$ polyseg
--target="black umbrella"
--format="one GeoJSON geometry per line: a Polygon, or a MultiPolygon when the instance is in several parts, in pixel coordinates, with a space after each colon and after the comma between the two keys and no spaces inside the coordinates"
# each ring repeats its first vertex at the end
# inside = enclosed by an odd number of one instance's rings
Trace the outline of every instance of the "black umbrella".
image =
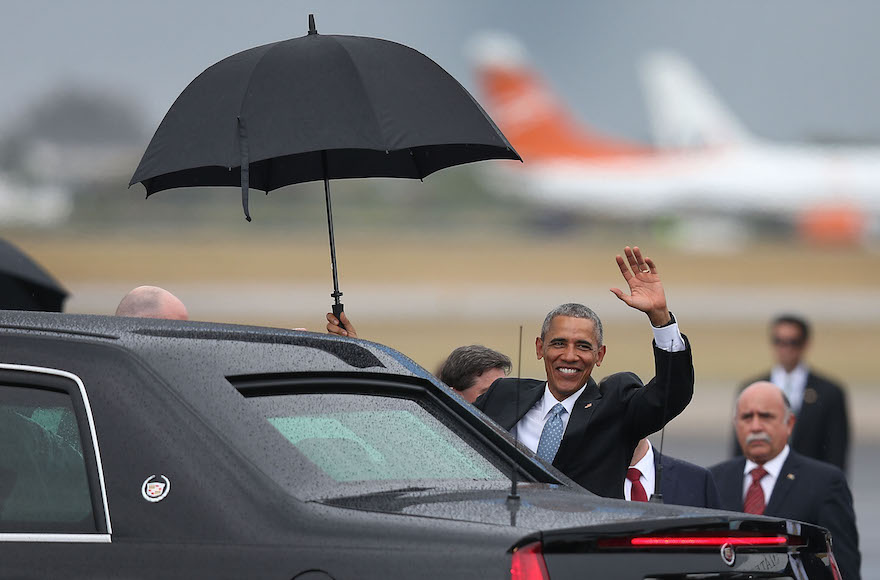
{"type": "Polygon", "coordinates": [[[421,179],[442,168],[488,159],[521,159],[504,136],[471,95],[435,62],[409,47],[381,39],[354,36],[318,35],[311,14],[308,35],[246,50],[218,62],[193,80],[171,107],[153,137],[129,185],[141,182],[149,195],[161,190],[191,186],[241,186],[243,209],[249,222],[248,187],[268,192],[289,184],[324,180],[334,287],[334,312],[341,313],[328,179],[368,177],[399,177],[421,179]]]}
{"type": "Polygon", "coordinates": [[[0,238],[0,309],[62,312],[63,304],[68,295],[67,291],[48,273],[38,264],[13,244],[0,238]]]}

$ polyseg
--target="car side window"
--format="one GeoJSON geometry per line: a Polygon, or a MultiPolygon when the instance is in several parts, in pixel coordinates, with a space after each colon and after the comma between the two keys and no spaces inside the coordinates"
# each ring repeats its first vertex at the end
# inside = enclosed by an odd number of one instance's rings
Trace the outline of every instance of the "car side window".
{"type": "Polygon", "coordinates": [[[69,393],[51,389],[0,383],[0,531],[95,531],[95,527],[87,472],[74,407],[69,393]]]}

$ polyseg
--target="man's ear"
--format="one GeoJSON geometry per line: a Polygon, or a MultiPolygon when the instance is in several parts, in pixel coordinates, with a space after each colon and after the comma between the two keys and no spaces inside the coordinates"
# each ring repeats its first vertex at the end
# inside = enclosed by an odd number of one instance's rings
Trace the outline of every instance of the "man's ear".
{"type": "Polygon", "coordinates": [[[789,436],[790,437],[793,432],[793,429],[796,421],[796,417],[794,413],[790,411],[789,416],[787,423],[788,432],[789,436]]]}
{"type": "Polygon", "coordinates": [[[603,360],[606,353],[606,347],[607,346],[603,345],[598,348],[596,367],[601,366],[601,364],[603,360]]]}
{"type": "Polygon", "coordinates": [[[537,359],[539,360],[543,358],[543,341],[541,337],[537,337],[536,340],[536,351],[537,359]]]}

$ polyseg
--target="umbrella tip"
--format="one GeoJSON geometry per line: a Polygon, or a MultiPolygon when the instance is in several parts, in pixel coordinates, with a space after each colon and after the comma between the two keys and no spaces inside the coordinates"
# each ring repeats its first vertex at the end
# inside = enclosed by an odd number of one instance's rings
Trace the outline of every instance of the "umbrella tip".
{"type": "Polygon", "coordinates": [[[318,34],[316,28],[315,19],[313,14],[309,14],[308,21],[309,19],[309,27],[308,34],[310,35],[314,35],[318,34]]]}

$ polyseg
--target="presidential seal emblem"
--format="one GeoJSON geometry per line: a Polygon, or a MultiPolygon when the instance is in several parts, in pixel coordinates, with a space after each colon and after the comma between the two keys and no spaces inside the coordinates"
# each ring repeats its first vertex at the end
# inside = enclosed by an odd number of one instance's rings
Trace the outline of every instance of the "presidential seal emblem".
{"type": "Polygon", "coordinates": [[[170,482],[168,478],[163,475],[151,475],[142,483],[142,495],[145,500],[149,502],[158,502],[164,499],[168,494],[170,490],[170,482]]]}

